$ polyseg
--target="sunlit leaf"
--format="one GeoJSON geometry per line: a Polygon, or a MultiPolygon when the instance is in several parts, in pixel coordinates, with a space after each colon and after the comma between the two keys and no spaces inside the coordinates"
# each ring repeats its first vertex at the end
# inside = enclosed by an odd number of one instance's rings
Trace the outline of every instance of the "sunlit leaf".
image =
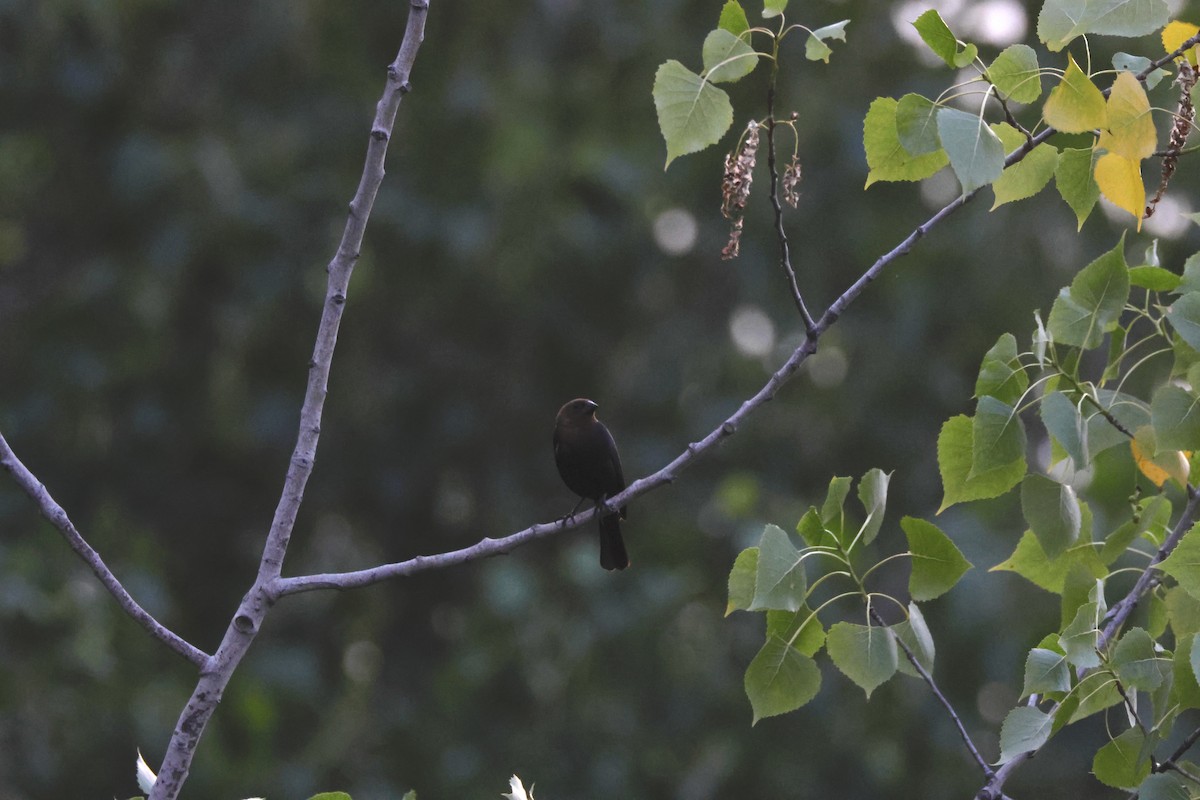
{"type": "Polygon", "coordinates": [[[1029,46],[1022,44],[1014,44],[1005,49],[987,68],[986,76],[1002,94],[1018,103],[1031,103],[1039,97],[1042,91],[1040,73],[1036,52],[1029,46]]]}
{"type": "Polygon", "coordinates": [[[826,42],[830,40],[846,41],[845,27],[851,21],[847,19],[813,30],[806,40],[805,51],[806,58],[811,61],[819,60],[828,63],[832,50],[826,42]]]}
{"type": "MultiPolygon", "coordinates": [[[[1162,30],[1161,37],[1165,52],[1169,54],[1174,52],[1188,40],[1200,33],[1200,27],[1190,23],[1174,20],[1167,24],[1162,30]]],[[[1197,66],[1197,57],[1196,46],[1192,46],[1185,54],[1188,61],[1193,67],[1197,66]]]]}
{"type": "Polygon", "coordinates": [[[942,147],[937,131],[937,116],[938,106],[928,99],[915,93],[909,93],[899,99],[896,109],[896,125],[898,137],[901,145],[910,156],[917,156],[935,152],[942,147]]]}
{"type": "Polygon", "coordinates": [[[748,610],[753,602],[755,594],[755,585],[759,552],[757,547],[752,547],[744,550],[738,555],[731,570],[728,581],[728,600],[726,610],[726,616],[737,610],[748,610]]]}
{"type": "Polygon", "coordinates": [[[1147,35],[1161,28],[1168,20],[1169,10],[1164,0],[1046,0],[1039,15],[1037,30],[1038,38],[1054,51],[1061,50],[1076,37],[1088,34],[1096,34],[1135,37],[1147,35]]]}
{"type": "Polygon", "coordinates": [[[728,31],[735,36],[739,36],[750,28],[747,16],[744,9],[737,0],[727,0],[723,7],[719,20],[718,27],[728,31]]]}
{"type": "Polygon", "coordinates": [[[941,149],[919,155],[911,155],[902,145],[898,136],[896,116],[898,101],[890,98],[878,98],[872,102],[864,121],[864,146],[869,169],[866,187],[877,181],[918,181],[933,175],[949,163],[947,154],[941,149]]]}
{"type": "Polygon", "coordinates": [[[1140,230],[1144,211],[1146,206],[1145,188],[1140,171],[1140,162],[1109,152],[1100,156],[1095,167],[1095,179],[1102,195],[1119,208],[1128,212],[1136,218],[1137,229],[1140,230]]]}
{"type": "Polygon", "coordinates": [[[977,47],[971,43],[961,47],[954,35],[936,10],[931,9],[921,14],[912,24],[923,40],[933,52],[945,61],[948,66],[958,69],[965,67],[973,62],[977,54],[977,47]]]}
{"type": "Polygon", "coordinates": [[[1072,57],[1068,56],[1068,66],[1061,81],[1051,92],[1044,106],[1044,116],[1046,123],[1064,133],[1082,133],[1105,127],[1107,122],[1107,105],[1104,96],[1087,75],[1081,70],[1072,57]]]}
{"type": "Polygon", "coordinates": [[[1107,128],[1101,132],[1098,146],[1132,161],[1139,161],[1149,157],[1155,152],[1157,145],[1157,132],[1151,116],[1150,104],[1144,88],[1134,76],[1127,72],[1120,72],[1113,84],[1107,102],[1107,128]]]}

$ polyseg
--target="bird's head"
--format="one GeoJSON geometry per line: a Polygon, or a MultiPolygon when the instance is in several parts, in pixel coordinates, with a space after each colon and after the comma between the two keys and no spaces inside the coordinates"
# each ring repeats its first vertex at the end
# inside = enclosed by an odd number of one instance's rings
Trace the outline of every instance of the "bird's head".
{"type": "Polygon", "coordinates": [[[594,420],[598,404],[586,398],[577,398],[563,405],[558,413],[557,420],[559,425],[579,426],[594,420]]]}

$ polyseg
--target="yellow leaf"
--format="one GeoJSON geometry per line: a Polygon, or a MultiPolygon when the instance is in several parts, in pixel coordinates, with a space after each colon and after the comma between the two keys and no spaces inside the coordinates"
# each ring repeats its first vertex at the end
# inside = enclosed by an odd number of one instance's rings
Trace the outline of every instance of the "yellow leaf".
{"type": "Polygon", "coordinates": [[[1182,451],[1170,450],[1153,455],[1154,445],[1153,429],[1146,426],[1137,430],[1135,439],[1130,442],[1132,455],[1140,471],[1160,489],[1166,481],[1173,478],[1182,486],[1186,486],[1189,475],[1188,453],[1182,451]]]}
{"type": "MultiPolygon", "coordinates": [[[[1200,27],[1192,24],[1176,20],[1169,23],[1162,31],[1162,41],[1166,53],[1171,53],[1178,49],[1188,39],[1200,32],[1200,27]]],[[[1186,56],[1191,65],[1196,66],[1197,62],[1196,48],[1194,47],[1186,52],[1186,56]]]]}
{"type": "Polygon", "coordinates": [[[1136,78],[1129,72],[1121,71],[1113,84],[1107,106],[1108,130],[1101,132],[1099,147],[1131,160],[1138,161],[1149,157],[1155,152],[1157,144],[1157,133],[1151,115],[1150,105],[1144,89],[1136,78]]]}
{"type": "Polygon", "coordinates": [[[1107,106],[1103,94],[1069,55],[1069,64],[1061,82],[1052,90],[1044,106],[1043,112],[1046,123],[1064,133],[1083,133],[1107,126],[1107,106]]]}
{"type": "Polygon", "coordinates": [[[1112,203],[1135,216],[1139,231],[1145,207],[1145,190],[1140,173],[1140,162],[1110,152],[1102,155],[1096,163],[1094,175],[1101,192],[1112,203]]]}

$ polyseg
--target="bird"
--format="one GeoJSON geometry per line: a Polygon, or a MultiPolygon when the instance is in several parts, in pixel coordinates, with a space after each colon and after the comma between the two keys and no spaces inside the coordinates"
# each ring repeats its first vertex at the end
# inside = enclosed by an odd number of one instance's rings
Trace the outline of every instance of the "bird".
{"type": "MultiPolygon", "coordinates": [[[[598,508],[609,498],[621,492],[626,486],[615,441],[606,426],[596,418],[597,402],[584,398],[578,398],[563,404],[557,415],[553,438],[555,461],[559,473],[566,486],[581,499],[569,516],[573,516],[583,500],[592,500],[598,508]]],[[[620,530],[620,520],[626,518],[626,509],[623,505],[617,512],[602,515],[599,519],[600,539],[600,565],[607,570],[624,570],[630,563],[620,530]]]]}

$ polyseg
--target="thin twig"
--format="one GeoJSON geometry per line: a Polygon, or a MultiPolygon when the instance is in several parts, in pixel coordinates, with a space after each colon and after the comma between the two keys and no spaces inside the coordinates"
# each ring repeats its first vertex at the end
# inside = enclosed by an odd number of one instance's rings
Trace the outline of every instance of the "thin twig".
{"type": "Polygon", "coordinates": [[[776,163],[776,152],[774,136],[776,125],[774,109],[774,100],[775,90],[773,73],[771,85],[768,90],[768,117],[767,126],[768,164],[771,177],[770,198],[774,213],[776,234],[780,248],[780,261],[787,278],[792,297],[800,314],[806,332],[811,334],[814,326],[814,321],[806,306],[799,288],[795,272],[790,260],[790,250],[788,240],[783,223],[783,210],[778,196],[779,180],[776,163]]]}
{"type": "Polygon", "coordinates": [[[871,608],[869,613],[872,619],[879,625],[886,628],[901,649],[912,666],[942,705],[956,727],[965,746],[986,777],[990,779],[994,773],[991,767],[982,755],[970,736],[955,709],[942,692],[932,676],[919,661],[911,649],[892,628],[885,623],[875,609],[871,608]]]}
{"type": "Polygon", "coordinates": [[[175,800],[187,776],[197,745],[230,679],[258,633],[274,598],[267,587],[279,576],[308,477],[313,468],[330,368],[351,274],[356,263],[366,227],[384,172],[385,158],[401,99],[410,90],[409,75],[423,37],[429,0],[412,0],[404,37],[395,61],[388,67],[386,85],[375,111],[362,175],[351,204],[338,250],[329,264],[326,296],[309,370],[296,445],[286,475],[284,489],[267,536],[257,577],[236,611],[220,645],[202,674],[176,725],[149,800],[175,800]]]}
{"type": "Polygon", "coordinates": [[[0,463],[13,477],[22,490],[35,502],[43,516],[60,532],[71,548],[88,566],[125,612],[157,639],[197,667],[204,667],[210,657],[159,622],[132,597],[104,562],[100,555],[81,535],[63,508],[55,501],[46,488],[25,466],[17,457],[1,433],[0,436],[0,463]]]}

